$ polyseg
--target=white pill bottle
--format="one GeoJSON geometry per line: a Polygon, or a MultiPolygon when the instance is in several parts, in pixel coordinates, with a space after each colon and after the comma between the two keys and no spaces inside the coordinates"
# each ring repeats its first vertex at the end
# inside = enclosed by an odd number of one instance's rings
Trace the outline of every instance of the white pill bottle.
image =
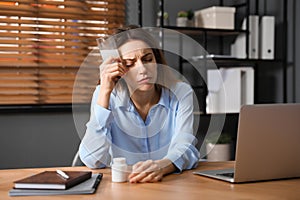
{"type": "Polygon", "coordinates": [[[128,167],[126,162],[126,158],[122,157],[117,157],[119,158],[114,158],[113,161],[111,168],[112,170],[112,182],[126,182],[128,178],[128,167]]]}

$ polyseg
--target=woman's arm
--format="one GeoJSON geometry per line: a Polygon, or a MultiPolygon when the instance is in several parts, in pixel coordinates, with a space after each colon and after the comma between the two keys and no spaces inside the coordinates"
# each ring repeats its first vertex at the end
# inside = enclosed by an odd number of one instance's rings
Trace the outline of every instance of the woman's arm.
{"type": "Polygon", "coordinates": [[[102,107],[108,109],[109,105],[109,102],[111,93],[116,85],[117,80],[127,72],[129,70],[122,64],[121,59],[117,58],[110,57],[102,63],[99,68],[100,68],[101,89],[98,96],[97,100],[97,104],[102,107]]]}
{"type": "Polygon", "coordinates": [[[79,150],[79,154],[81,159],[87,166],[91,168],[95,168],[104,167],[110,163],[110,158],[109,154],[110,142],[111,141],[108,137],[110,136],[110,126],[113,116],[109,108],[111,94],[114,88],[119,77],[123,76],[128,70],[122,63],[120,59],[118,58],[109,57],[108,59],[103,62],[100,66],[100,70],[101,90],[99,85],[94,93],[91,105],[91,113],[89,122],[87,123],[87,127],[85,135],[80,145],[79,150]]]}
{"type": "Polygon", "coordinates": [[[172,162],[176,167],[179,172],[185,169],[190,169],[196,167],[199,161],[200,156],[198,151],[195,146],[197,141],[193,128],[194,120],[194,113],[193,91],[191,87],[187,84],[183,83],[179,83],[173,92],[174,92],[178,101],[176,105],[176,112],[175,129],[174,127],[175,132],[172,138],[166,158],[172,161],[172,162]]]}
{"type": "Polygon", "coordinates": [[[96,104],[101,89],[98,85],[94,93],[91,105],[91,110],[90,119],[86,126],[87,126],[86,132],[83,138],[79,147],[79,152],[80,158],[85,165],[91,168],[99,168],[104,167],[110,163],[109,149],[110,147],[110,125],[113,118],[111,111],[96,104]]]}

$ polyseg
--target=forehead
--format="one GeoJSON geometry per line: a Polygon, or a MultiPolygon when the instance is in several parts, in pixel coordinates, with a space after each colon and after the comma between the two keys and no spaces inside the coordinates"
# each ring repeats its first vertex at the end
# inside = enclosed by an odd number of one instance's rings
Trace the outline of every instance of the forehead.
{"type": "Polygon", "coordinates": [[[119,47],[119,50],[123,57],[124,56],[133,56],[138,53],[145,53],[150,51],[151,53],[152,51],[149,45],[142,41],[138,40],[132,40],[128,42],[119,47]]]}

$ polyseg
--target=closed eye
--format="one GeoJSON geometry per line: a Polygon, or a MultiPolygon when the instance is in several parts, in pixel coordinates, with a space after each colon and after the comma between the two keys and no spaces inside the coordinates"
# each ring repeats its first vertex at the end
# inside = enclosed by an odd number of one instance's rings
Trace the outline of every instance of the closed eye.
{"type": "Polygon", "coordinates": [[[126,67],[130,67],[134,66],[134,65],[136,61],[135,59],[126,59],[124,62],[126,67]]]}
{"type": "Polygon", "coordinates": [[[151,53],[147,53],[149,54],[144,55],[142,58],[143,63],[146,63],[154,61],[153,60],[153,54],[151,53]]]}

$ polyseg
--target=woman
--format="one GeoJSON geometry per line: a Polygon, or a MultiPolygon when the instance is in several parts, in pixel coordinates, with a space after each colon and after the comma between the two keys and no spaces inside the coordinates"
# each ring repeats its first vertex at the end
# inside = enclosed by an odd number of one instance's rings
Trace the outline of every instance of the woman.
{"type": "Polygon", "coordinates": [[[120,57],[111,57],[103,61],[100,67],[100,84],[94,92],[91,107],[91,115],[87,127],[86,133],[80,145],[79,152],[81,160],[90,168],[100,168],[110,165],[112,158],[125,157],[128,164],[133,166],[128,178],[131,183],[144,182],[156,182],[162,180],[163,176],[175,172],[180,172],[185,169],[196,167],[199,159],[199,153],[195,147],[196,140],[193,134],[193,91],[189,85],[176,79],[170,74],[162,53],[155,41],[146,31],[135,26],[129,26],[117,30],[115,34],[109,38],[114,40],[119,51],[120,57]]]}

